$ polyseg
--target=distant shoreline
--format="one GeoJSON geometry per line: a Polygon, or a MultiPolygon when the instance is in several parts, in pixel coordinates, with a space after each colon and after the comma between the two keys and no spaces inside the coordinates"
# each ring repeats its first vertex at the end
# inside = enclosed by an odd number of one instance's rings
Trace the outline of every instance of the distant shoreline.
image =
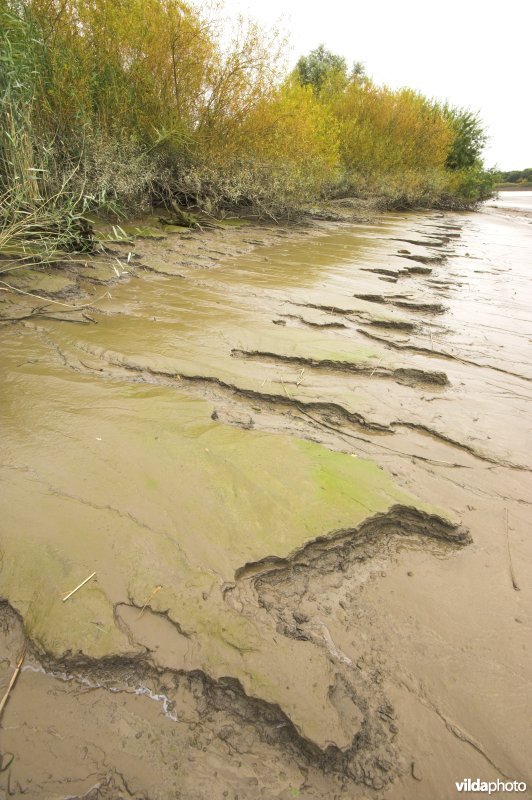
{"type": "Polygon", "coordinates": [[[505,183],[499,184],[495,187],[495,191],[528,191],[532,190],[532,183],[530,182],[521,184],[509,183],[505,183]]]}

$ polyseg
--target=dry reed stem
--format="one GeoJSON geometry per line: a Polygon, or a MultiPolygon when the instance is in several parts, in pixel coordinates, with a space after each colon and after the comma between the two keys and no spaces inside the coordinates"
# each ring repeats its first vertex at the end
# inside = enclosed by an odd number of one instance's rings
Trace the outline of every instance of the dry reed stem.
{"type": "Polygon", "coordinates": [[[144,604],[138,616],[137,615],[137,620],[140,620],[146,608],[155,595],[156,594],[163,588],[159,585],[155,587],[155,588],[144,604]]]}
{"type": "Polygon", "coordinates": [[[20,655],[15,668],[14,672],[11,678],[6,691],[0,702],[0,718],[1,718],[4,708],[8,700],[10,694],[15,684],[21,669],[25,657],[26,651],[26,645],[24,645],[23,649],[20,655]]]}
{"type": "Polygon", "coordinates": [[[94,572],[90,575],[76,587],[64,597],[62,599],[63,603],[67,600],[81,588],[90,580],[96,575],[96,572],[94,572]]]}
{"type": "Polygon", "coordinates": [[[513,567],[510,545],[509,537],[508,522],[508,510],[509,509],[505,508],[505,526],[507,549],[508,553],[509,569],[511,579],[514,591],[520,591],[520,587],[517,583],[513,567]]]}

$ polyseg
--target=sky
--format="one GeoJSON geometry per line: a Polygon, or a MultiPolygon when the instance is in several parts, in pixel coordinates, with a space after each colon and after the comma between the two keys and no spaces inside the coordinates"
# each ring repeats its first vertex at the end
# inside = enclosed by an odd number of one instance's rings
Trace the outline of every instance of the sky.
{"type": "Polygon", "coordinates": [[[485,153],[486,165],[504,170],[532,168],[532,2],[525,0],[448,0],[436,3],[425,0],[368,0],[355,2],[346,0],[224,0],[223,5],[230,18],[242,12],[269,28],[278,24],[288,34],[292,51],[291,63],[323,42],[327,49],[344,56],[349,63],[362,60],[370,77],[393,88],[408,86],[427,95],[478,111],[490,137],[485,153]]]}

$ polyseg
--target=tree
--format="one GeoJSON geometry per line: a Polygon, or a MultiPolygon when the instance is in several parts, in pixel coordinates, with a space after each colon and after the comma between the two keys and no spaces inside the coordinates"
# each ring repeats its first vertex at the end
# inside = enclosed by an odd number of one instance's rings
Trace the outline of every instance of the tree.
{"type": "Polygon", "coordinates": [[[467,109],[452,107],[446,104],[441,109],[444,116],[449,122],[454,133],[454,139],[447,156],[446,167],[453,171],[470,168],[481,161],[481,155],[488,138],[478,114],[467,109]]]}
{"type": "Polygon", "coordinates": [[[352,67],[350,76],[352,81],[361,81],[367,79],[367,75],[364,63],[361,61],[355,61],[352,67]]]}
{"type": "MultiPolygon", "coordinates": [[[[318,95],[326,83],[332,80],[338,82],[344,85],[347,83],[347,62],[343,57],[326,50],[323,43],[306,56],[302,56],[298,61],[296,67],[296,73],[299,80],[302,85],[310,85],[318,95]]],[[[361,64],[357,64],[356,67],[360,68],[361,64]]]]}

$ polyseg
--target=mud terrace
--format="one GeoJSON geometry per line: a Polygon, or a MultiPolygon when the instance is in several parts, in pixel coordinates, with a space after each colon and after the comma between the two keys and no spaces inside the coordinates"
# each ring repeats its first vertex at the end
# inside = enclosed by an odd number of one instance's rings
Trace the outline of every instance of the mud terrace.
{"type": "Polygon", "coordinates": [[[532,429],[532,275],[530,268],[532,230],[526,221],[488,214],[389,213],[374,224],[320,221],[286,228],[234,220],[193,232],[141,220],[119,231],[103,227],[107,252],[47,270],[11,270],[0,260],[2,483],[0,502],[0,696],[4,693],[24,646],[25,661],[0,719],[0,796],[41,800],[241,800],[302,798],[340,800],[448,800],[464,776],[531,782],[526,694],[529,689],[532,429]],[[63,603],[63,597],[94,571],[95,577],[63,603]]]}

